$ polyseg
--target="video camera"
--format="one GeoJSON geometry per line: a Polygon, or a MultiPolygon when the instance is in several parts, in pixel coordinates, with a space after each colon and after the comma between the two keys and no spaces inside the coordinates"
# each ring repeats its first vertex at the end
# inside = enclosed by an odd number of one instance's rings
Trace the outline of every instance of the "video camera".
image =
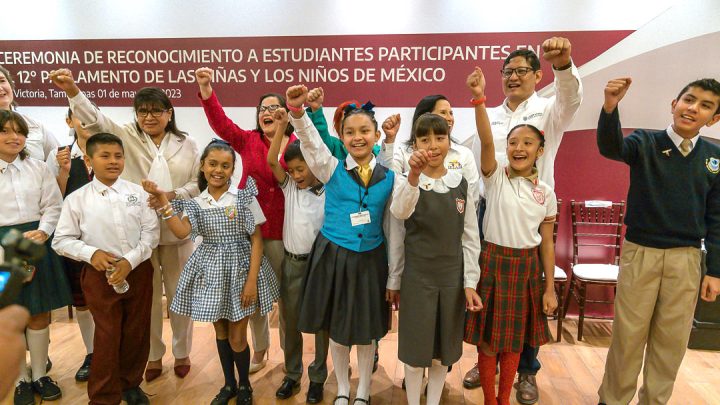
{"type": "Polygon", "coordinates": [[[36,261],[40,259],[46,254],[46,250],[45,246],[24,238],[20,231],[13,229],[4,236],[0,242],[4,250],[5,260],[0,266],[0,308],[14,303],[21,289],[24,282],[31,278],[34,271],[34,267],[28,264],[36,261]]]}

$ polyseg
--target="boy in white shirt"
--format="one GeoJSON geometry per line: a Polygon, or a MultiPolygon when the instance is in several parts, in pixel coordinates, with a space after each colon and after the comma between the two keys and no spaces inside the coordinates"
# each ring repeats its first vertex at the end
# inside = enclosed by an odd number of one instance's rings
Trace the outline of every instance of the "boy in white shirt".
{"type": "MultiPolygon", "coordinates": [[[[296,141],[286,147],[284,156],[288,169],[287,173],[279,163],[280,142],[288,122],[287,111],[278,108],[273,117],[278,123],[277,131],[268,151],[267,160],[270,167],[285,196],[285,214],[283,228],[283,240],[285,251],[282,267],[280,287],[281,298],[279,306],[285,322],[284,351],[286,375],[276,393],[277,399],[286,399],[298,392],[303,369],[302,354],[303,339],[297,325],[299,318],[304,286],[303,284],[308,265],[308,259],[315,239],[323,223],[324,217],[325,193],[324,186],[313,174],[307,165],[300,149],[300,142],[296,141]]],[[[328,331],[320,331],[315,336],[315,358],[308,368],[310,383],[307,395],[307,403],[320,403],[323,399],[324,383],[327,377],[327,366],[326,362],[329,340],[328,331]]]]}
{"type": "Polygon", "coordinates": [[[149,352],[149,342],[153,268],[149,259],[159,240],[159,225],[156,214],[146,203],[148,195],[140,186],[119,178],[124,168],[124,151],[121,139],[112,134],[100,133],[87,140],[85,160],[92,167],[94,180],[70,195],[65,200],[52,247],[60,254],[86,263],[81,275],[81,285],[96,325],[95,336],[95,348],[88,387],[89,404],[119,404],[121,399],[131,404],[148,404],[149,400],[139,387],[149,352]],[[127,281],[130,289],[122,294],[120,288],[127,281]]]}

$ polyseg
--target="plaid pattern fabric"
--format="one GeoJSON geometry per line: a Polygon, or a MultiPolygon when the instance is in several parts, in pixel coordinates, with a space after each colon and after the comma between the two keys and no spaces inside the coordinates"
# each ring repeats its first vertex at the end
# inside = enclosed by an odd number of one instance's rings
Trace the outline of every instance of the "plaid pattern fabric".
{"type": "Polygon", "coordinates": [[[246,205],[257,192],[254,184],[249,177],[246,189],[239,190],[235,207],[202,209],[195,200],[176,200],[172,202],[174,208],[188,216],[192,226],[193,237],[199,235],[203,237],[203,241],[192,254],[182,271],[174,299],[170,308],[173,312],[191,317],[195,321],[212,322],[222,319],[238,321],[258,311],[263,315],[270,312],[279,295],[276,277],[266,257],[263,257],[257,281],[257,289],[258,299],[253,306],[243,307],[240,301],[240,297],[247,278],[250,262],[251,246],[248,235],[255,229],[254,217],[246,205]]]}
{"type": "Polygon", "coordinates": [[[481,259],[481,277],[477,290],[482,300],[484,308],[478,313],[467,312],[464,337],[465,342],[475,345],[486,342],[494,352],[521,352],[526,341],[530,346],[537,347],[548,342],[550,337],[546,316],[542,312],[541,269],[537,248],[527,249],[516,249],[500,246],[483,241],[481,259]]]}

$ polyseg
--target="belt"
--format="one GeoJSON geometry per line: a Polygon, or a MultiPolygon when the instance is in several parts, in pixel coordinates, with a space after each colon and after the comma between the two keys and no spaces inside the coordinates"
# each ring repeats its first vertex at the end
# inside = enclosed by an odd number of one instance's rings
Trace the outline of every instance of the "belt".
{"type": "Polygon", "coordinates": [[[310,255],[308,254],[296,254],[289,252],[286,249],[285,251],[285,255],[293,259],[300,261],[304,261],[308,259],[310,255]]]}

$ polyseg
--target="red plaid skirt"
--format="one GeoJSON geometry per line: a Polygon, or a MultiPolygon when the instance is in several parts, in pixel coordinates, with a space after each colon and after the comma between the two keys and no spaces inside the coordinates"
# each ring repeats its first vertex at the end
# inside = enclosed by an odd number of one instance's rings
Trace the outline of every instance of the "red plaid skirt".
{"type": "Polygon", "coordinates": [[[515,249],[497,245],[483,241],[480,262],[482,272],[477,291],[482,300],[484,308],[479,312],[467,312],[465,325],[464,342],[479,346],[484,340],[494,352],[522,352],[524,343],[537,347],[548,342],[550,335],[546,316],[542,313],[542,282],[540,261],[537,248],[525,249],[515,249]]]}

